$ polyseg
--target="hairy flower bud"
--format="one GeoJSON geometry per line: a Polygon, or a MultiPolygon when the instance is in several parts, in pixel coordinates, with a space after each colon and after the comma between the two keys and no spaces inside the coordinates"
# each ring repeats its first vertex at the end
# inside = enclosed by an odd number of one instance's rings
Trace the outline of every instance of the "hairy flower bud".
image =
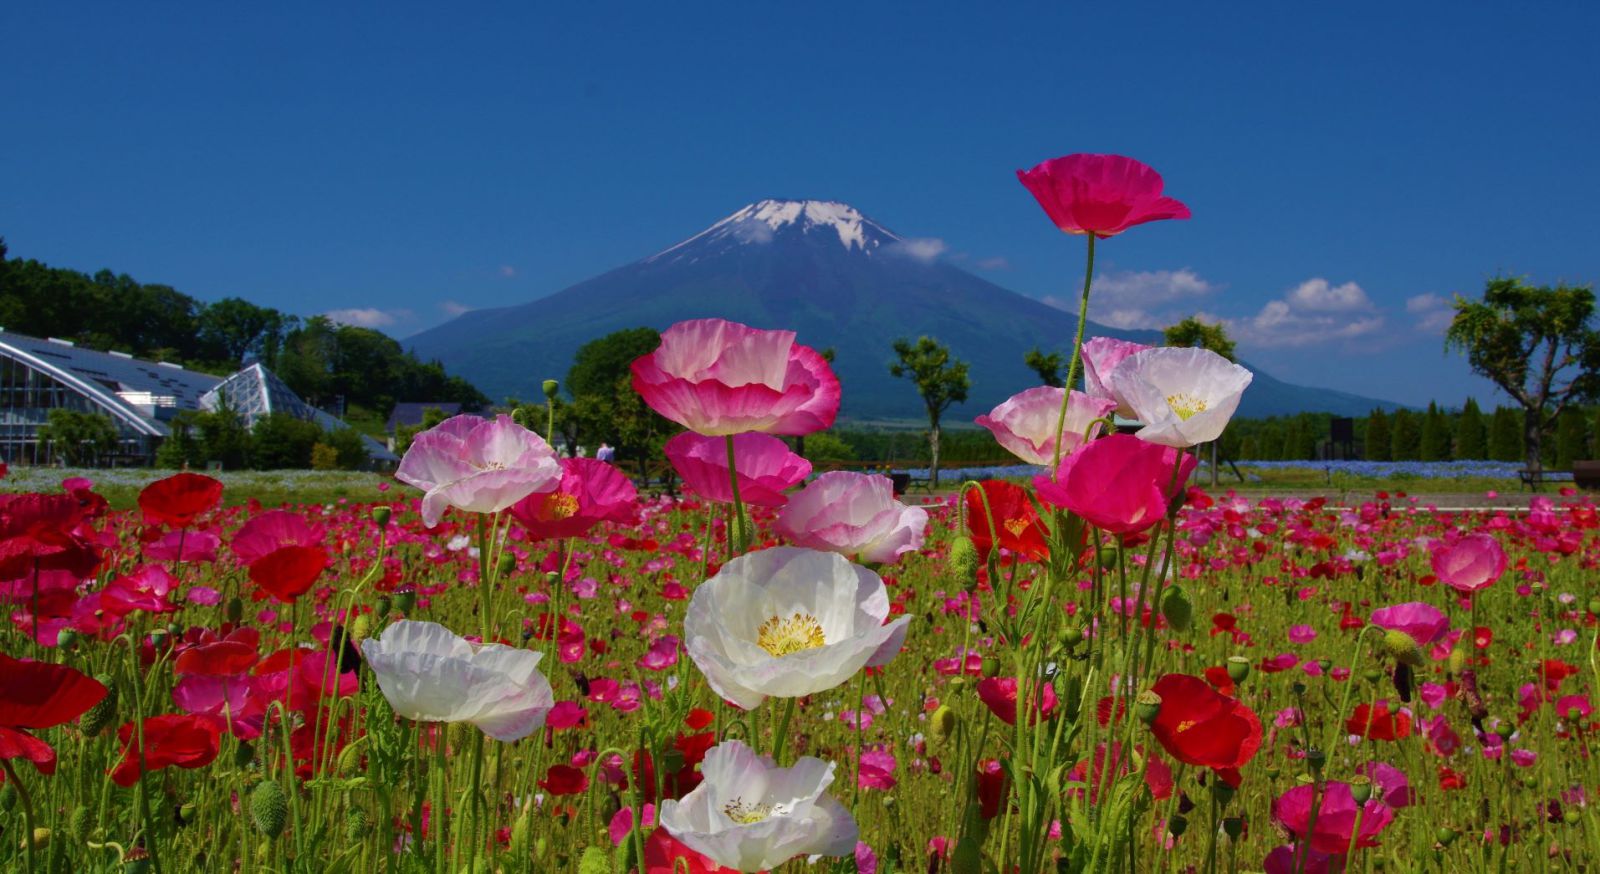
{"type": "Polygon", "coordinates": [[[951,582],[963,589],[969,589],[976,584],[981,559],[974,543],[969,537],[963,535],[955,538],[951,543],[946,566],[951,582]]]}
{"type": "Polygon", "coordinates": [[[935,737],[941,739],[950,737],[954,732],[958,723],[958,717],[954,710],[947,705],[941,704],[934,711],[929,719],[932,731],[935,737]]]}
{"type": "Polygon", "coordinates": [[[1414,667],[1421,666],[1424,662],[1423,655],[1419,646],[1412,636],[1403,631],[1391,629],[1385,632],[1383,639],[1383,646],[1386,652],[1399,663],[1414,667]]]}
{"type": "Polygon", "coordinates": [[[116,720],[117,690],[109,675],[101,674],[94,678],[107,688],[107,694],[79,718],[79,728],[86,737],[93,737],[100,734],[116,720]]]}
{"type": "Polygon", "coordinates": [[[275,780],[267,779],[257,784],[250,797],[250,814],[255,827],[270,839],[274,839],[281,835],[287,823],[288,801],[283,789],[275,780]]]}
{"type": "Polygon", "coordinates": [[[1161,603],[1161,614],[1170,627],[1179,632],[1188,631],[1192,625],[1193,609],[1192,602],[1183,587],[1175,584],[1168,590],[1161,603]]]}

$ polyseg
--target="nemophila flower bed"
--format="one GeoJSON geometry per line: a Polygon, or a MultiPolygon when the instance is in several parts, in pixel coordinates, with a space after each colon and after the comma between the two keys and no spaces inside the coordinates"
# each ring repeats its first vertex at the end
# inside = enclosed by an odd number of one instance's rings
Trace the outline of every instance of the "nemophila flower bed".
{"type": "MultiPolygon", "coordinates": [[[[182,473],[142,488],[135,511],[113,510],[86,478],[0,497],[0,774],[0,870],[671,872],[800,870],[892,872],[1488,870],[1593,864],[1600,842],[1588,799],[1600,788],[1591,750],[1599,515],[1588,501],[1533,499],[1526,513],[1426,513],[1375,498],[1339,508],[1320,500],[1220,498],[1181,485],[1235,410],[1251,374],[1211,352],[1095,339],[1075,344],[1066,382],[1083,369],[1085,392],[1043,386],[1001,401],[980,423],[1035,476],[963,482],[951,498],[907,507],[883,477],[839,471],[818,476],[775,435],[815,433],[835,421],[841,390],[825,360],[789,333],[703,319],[673,326],[631,369],[643,402],[685,429],[665,452],[686,485],[685,499],[641,498],[621,471],[594,459],[558,459],[546,440],[506,418],[453,418],[416,437],[383,501],[262,508],[206,475],[182,473]],[[1145,423],[1137,435],[1107,433],[1112,412],[1145,423]]],[[[1187,217],[1149,168],[1121,157],[1071,155],[1023,175],[1055,223],[1094,242],[1150,219],[1187,217]]]]}
{"type": "MultiPolygon", "coordinates": [[[[1349,476],[1378,479],[1401,478],[1430,479],[1501,479],[1513,483],[1518,482],[1519,472],[1525,468],[1524,463],[1487,461],[1386,462],[1351,460],[1330,460],[1326,461],[1257,461],[1241,462],[1240,466],[1248,470],[1272,471],[1287,470],[1309,470],[1349,476]]],[[[1543,475],[1548,481],[1571,480],[1571,472],[1552,471],[1543,475]]]]}

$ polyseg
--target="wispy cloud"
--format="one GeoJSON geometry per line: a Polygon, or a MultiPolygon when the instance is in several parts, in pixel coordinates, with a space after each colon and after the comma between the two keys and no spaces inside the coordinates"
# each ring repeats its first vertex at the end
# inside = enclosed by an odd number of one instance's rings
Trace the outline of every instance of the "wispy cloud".
{"type": "Polygon", "coordinates": [[[994,256],[976,261],[975,266],[983,270],[996,271],[1010,269],[1011,265],[1008,259],[1003,256],[994,256]]]}
{"type": "Polygon", "coordinates": [[[1406,311],[1415,318],[1414,327],[1417,331],[1441,335],[1454,319],[1453,301],[1441,295],[1432,293],[1425,293],[1411,297],[1406,300],[1406,311]]]}
{"type": "Polygon", "coordinates": [[[932,261],[936,259],[946,251],[947,245],[944,240],[937,238],[907,238],[892,244],[887,248],[889,252],[902,255],[923,261],[932,261]]]}
{"type": "Polygon", "coordinates": [[[518,274],[515,266],[503,264],[498,268],[497,272],[500,277],[509,279],[513,278],[518,274]]]}
{"type": "MultiPolygon", "coordinates": [[[[1151,329],[1165,327],[1193,313],[1193,308],[1223,287],[1204,278],[1189,267],[1176,270],[1100,272],[1094,279],[1090,307],[1090,319],[1120,329],[1151,329]]],[[[1060,309],[1075,312],[1078,306],[1077,298],[1050,296],[1043,301],[1060,309]]]]}
{"type": "Polygon", "coordinates": [[[344,308],[325,311],[323,315],[335,322],[350,326],[377,329],[389,328],[414,319],[414,313],[407,309],[386,310],[370,308],[344,308]]]}
{"type": "Polygon", "coordinates": [[[451,318],[457,317],[471,311],[476,308],[461,303],[457,301],[448,299],[437,303],[438,309],[451,318]]]}

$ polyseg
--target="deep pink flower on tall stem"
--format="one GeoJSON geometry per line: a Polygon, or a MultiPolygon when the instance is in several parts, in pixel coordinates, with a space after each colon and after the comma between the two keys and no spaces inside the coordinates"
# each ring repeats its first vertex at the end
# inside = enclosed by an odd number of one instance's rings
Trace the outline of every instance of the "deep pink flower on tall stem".
{"type": "Polygon", "coordinates": [[[1078,153],[1044,161],[1028,171],[1017,171],[1018,178],[1061,231],[1074,234],[1091,234],[1103,239],[1142,223],[1167,219],[1188,219],[1191,211],[1181,201],[1163,195],[1163,180],[1155,170],[1139,161],[1124,156],[1078,153]]]}
{"type": "MultiPolygon", "coordinates": [[[[1312,785],[1300,785],[1290,789],[1274,801],[1272,809],[1273,819],[1297,839],[1309,839],[1312,849],[1331,854],[1347,853],[1356,834],[1357,807],[1349,783],[1328,780],[1319,790],[1312,785]],[[1314,797],[1317,807],[1314,828],[1311,824],[1314,797]]],[[[1365,803],[1360,819],[1359,837],[1354,844],[1358,847],[1378,846],[1378,837],[1394,818],[1394,811],[1375,796],[1365,803]]]]}
{"type": "Polygon", "coordinates": [[[1197,461],[1191,455],[1183,454],[1176,478],[1173,470],[1181,454],[1173,448],[1150,443],[1128,434],[1115,434],[1093,441],[1062,460],[1054,481],[1047,472],[1034,478],[1035,490],[1042,501],[1071,511],[1102,530],[1119,535],[1144,531],[1164,518],[1172,498],[1179,493],[1197,461]]]}
{"type": "MultiPolygon", "coordinates": [[[[1054,464],[1057,426],[1065,388],[1041,386],[1018,393],[997,406],[989,414],[977,416],[974,422],[990,431],[1001,446],[1026,463],[1044,465],[1054,464]]],[[[1110,414],[1117,404],[1113,401],[1072,390],[1062,433],[1062,456],[1068,455],[1084,443],[1086,432],[1092,437],[1101,431],[1104,425],[1094,425],[1093,431],[1089,431],[1092,422],[1110,414]]]]}
{"type": "MultiPolygon", "coordinates": [[[[748,433],[734,436],[734,449],[741,501],[749,505],[775,507],[783,505],[788,499],[785,491],[803,481],[812,471],[810,462],[792,452],[782,440],[766,434],[748,433]]],[[[704,436],[686,431],[670,439],[664,446],[664,452],[685,483],[686,489],[711,501],[732,503],[733,497],[728,467],[727,445],[725,438],[704,436]]]]}
{"type": "Polygon", "coordinates": [[[1377,609],[1370,616],[1371,623],[1387,630],[1403,632],[1415,640],[1419,646],[1430,644],[1442,638],[1449,629],[1449,618],[1440,611],[1428,604],[1419,602],[1408,602],[1377,609]]]}
{"type": "Polygon", "coordinates": [[[795,343],[795,332],[757,329],[718,318],[678,322],[661,334],[661,346],[631,363],[633,387],[653,410],[693,431],[710,437],[750,432],[801,435],[830,428],[837,415],[841,396],[839,383],[827,361],[812,348],[795,343]]]}
{"type": "Polygon", "coordinates": [[[284,509],[274,509],[255,514],[236,531],[229,547],[243,565],[250,565],[279,549],[290,546],[321,546],[326,536],[321,528],[313,525],[302,515],[284,509]]]}
{"type": "Polygon", "coordinates": [[[509,416],[501,415],[490,421],[467,414],[450,418],[416,436],[396,472],[396,478],[426,491],[420,508],[425,526],[436,526],[449,506],[474,513],[493,513],[504,510],[533,493],[551,491],[557,487],[562,472],[554,451],[539,435],[515,423],[509,416]]]}
{"type": "Polygon", "coordinates": [[[1507,557],[1498,540],[1490,534],[1475,533],[1464,536],[1452,543],[1443,543],[1435,546],[1431,558],[1432,570],[1439,581],[1469,595],[1490,585],[1504,573],[1507,565],[1507,557]]]}
{"type": "Polygon", "coordinates": [[[607,521],[625,523],[633,521],[637,514],[637,490],[631,479],[614,465],[592,458],[564,458],[560,460],[562,472],[560,484],[554,491],[530,495],[511,507],[510,513],[535,540],[583,536],[597,524],[607,521]]]}

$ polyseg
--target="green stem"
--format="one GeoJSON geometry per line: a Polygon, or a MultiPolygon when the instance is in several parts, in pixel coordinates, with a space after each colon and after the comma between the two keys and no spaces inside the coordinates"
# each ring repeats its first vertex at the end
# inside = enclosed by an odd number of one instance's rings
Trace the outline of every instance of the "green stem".
{"type": "Polygon", "coordinates": [[[31,796],[8,760],[0,758],[0,766],[10,785],[15,787],[22,807],[24,822],[24,837],[23,842],[26,854],[26,870],[31,874],[35,871],[34,852],[35,818],[31,796]]]}
{"type": "Polygon", "coordinates": [[[784,750],[787,738],[788,727],[795,711],[797,699],[793,697],[788,697],[783,712],[774,735],[772,750],[772,757],[775,764],[782,765],[781,756],[784,750]]]}
{"type": "Polygon", "coordinates": [[[748,545],[743,506],[740,494],[736,468],[736,457],[734,435],[725,436],[728,466],[734,511],[734,528],[730,533],[734,545],[730,552],[735,555],[744,553],[748,545]]]}
{"type": "Polygon", "coordinates": [[[1064,391],[1056,428],[1051,473],[1052,480],[1056,477],[1061,457],[1061,445],[1070,398],[1081,361],[1081,351],[1087,316],[1095,257],[1096,236],[1091,232],[1087,237],[1087,261],[1078,317],[1075,339],[1064,384],[1064,391]]]}

